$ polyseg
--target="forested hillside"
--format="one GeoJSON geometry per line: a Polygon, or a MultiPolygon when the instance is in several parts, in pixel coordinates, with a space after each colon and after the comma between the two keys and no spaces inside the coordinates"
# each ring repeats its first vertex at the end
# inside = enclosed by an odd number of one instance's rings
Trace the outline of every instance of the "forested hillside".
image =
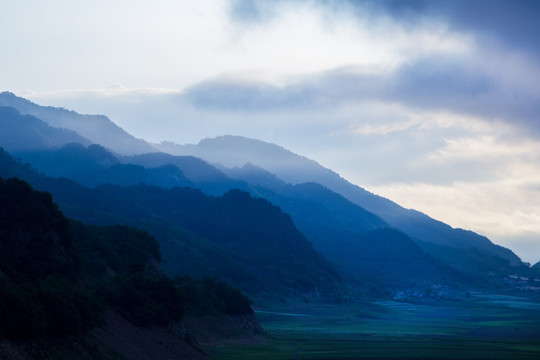
{"type": "MultiPolygon", "coordinates": [[[[32,189],[26,182],[13,178],[5,180],[0,177],[0,357],[23,359],[67,359],[75,357],[89,359],[113,359],[170,356],[204,359],[204,354],[189,345],[196,341],[182,323],[184,315],[201,318],[204,324],[204,317],[240,316],[250,319],[250,330],[261,331],[253,315],[249,299],[239,291],[211,278],[195,279],[189,276],[179,276],[172,280],[163,274],[159,265],[161,255],[157,241],[145,231],[120,225],[102,227],[85,225],[65,217],[53,201],[50,194],[32,189]],[[126,342],[135,342],[127,349],[126,342]],[[135,356],[132,351],[142,352],[135,356]]],[[[227,324],[232,328],[242,327],[231,321],[227,324]]]]}
{"type": "Polygon", "coordinates": [[[106,306],[113,306],[138,325],[163,325],[180,320],[184,305],[181,294],[168,279],[161,274],[158,263],[160,256],[157,242],[145,232],[121,226],[99,228],[71,222],[59,211],[50,194],[35,191],[25,182],[16,179],[0,180],[0,239],[1,243],[0,262],[1,275],[0,280],[0,310],[2,314],[0,321],[1,335],[9,339],[28,339],[45,336],[79,334],[99,324],[99,315],[106,306]],[[130,302],[120,300],[131,291],[136,291],[139,296],[133,297],[130,302]]]}
{"type": "Polygon", "coordinates": [[[49,178],[39,174],[30,168],[12,159],[7,153],[3,153],[0,162],[0,177],[18,176],[28,181],[37,188],[51,192],[63,210],[69,216],[90,224],[103,225],[122,224],[141,227],[149,231],[159,242],[164,255],[163,267],[166,273],[172,276],[189,273],[195,276],[215,276],[223,281],[249,292],[268,291],[286,293],[291,291],[312,292],[316,289],[332,291],[339,283],[339,276],[296,228],[291,218],[264,199],[255,199],[246,193],[234,190],[222,197],[207,196],[198,190],[183,188],[166,189],[145,185],[126,187],[107,185],[93,189],[84,187],[69,180],[49,178]]]}

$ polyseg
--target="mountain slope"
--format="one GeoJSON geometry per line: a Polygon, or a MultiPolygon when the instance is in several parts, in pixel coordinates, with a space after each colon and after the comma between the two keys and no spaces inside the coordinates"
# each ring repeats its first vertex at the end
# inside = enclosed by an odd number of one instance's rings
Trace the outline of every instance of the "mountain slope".
{"type": "Polygon", "coordinates": [[[163,143],[155,145],[159,150],[176,155],[190,155],[198,157],[210,163],[217,163],[227,167],[241,167],[248,163],[258,166],[272,173],[285,182],[295,184],[307,182],[316,182],[326,186],[325,179],[335,176],[340,177],[330,170],[321,166],[316,162],[305,157],[295,154],[290,151],[276,145],[257,140],[236,136],[227,135],[202,140],[196,145],[181,145],[170,143],[163,143]]]}
{"type": "Polygon", "coordinates": [[[275,204],[291,215],[296,225],[322,254],[338,268],[344,276],[361,288],[371,284],[383,288],[401,289],[422,284],[442,284],[453,285],[457,283],[474,283],[473,274],[468,274],[468,269],[463,268],[461,273],[428,254],[404,233],[393,229],[382,219],[317,183],[304,183],[296,185],[286,184],[264,170],[250,164],[243,167],[223,170],[228,174],[257,185],[252,191],[275,204]],[[259,185],[264,184],[267,188],[259,185]]]}
{"type": "MultiPolygon", "coordinates": [[[[412,283],[409,274],[415,282],[435,281],[451,283],[464,280],[454,270],[435,265],[436,261],[425,254],[417,263],[409,262],[411,268],[420,268],[426,271],[409,272],[404,269],[393,272],[392,280],[378,275],[368,267],[361,267],[357,255],[367,248],[366,233],[378,229],[390,227],[384,220],[317,183],[307,183],[295,185],[287,184],[265,170],[253,165],[230,169],[222,168],[224,172],[240,179],[236,181],[231,180],[222,172],[201,160],[191,157],[181,157],[158,153],[121,158],[125,161],[135,158],[147,165],[166,164],[169,160],[185,168],[202,182],[189,182],[190,186],[199,188],[208,193],[209,185],[214,191],[219,188],[218,195],[235,187],[246,189],[252,194],[268,200],[290,214],[295,224],[317,250],[341,270],[342,275],[355,281],[367,281],[388,286],[395,283],[401,286],[412,283]],[[243,180],[251,181],[255,184],[249,184],[243,180]],[[268,188],[258,185],[265,184],[268,188]]],[[[157,168],[146,168],[131,164],[118,164],[116,157],[99,146],[93,145],[87,148],[74,144],[55,151],[26,153],[21,156],[49,175],[64,176],[88,185],[94,186],[108,182],[112,184],[131,185],[142,183],[164,186],[168,179],[167,174],[156,174],[155,178],[148,174],[157,168]]],[[[412,255],[425,251],[435,254],[438,261],[450,263],[463,273],[476,278],[506,267],[503,260],[477,251],[458,252],[442,247],[424,245],[420,250],[417,245],[409,241],[410,248],[402,253],[412,255]]],[[[204,252],[197,250],[199,267],[192,267],[193,260],[179,268],[176,262],[164,261],[165,268],[177,273],[188,272],[196,274],[219,274],[215,263],[205,261],[209,256],[223,259],[218,254],[226,249],[215,250],[212,246],[222,246],[212,242],[198,240],[199,247],[206,243],[204,252]]],[[[376,237],[368,237],[373,241],[391,242],[401,240],[390,232],[380,232],[376,237]]],[[[221,262],[222,273],[233,274],[236,279],[243,278],[234,266],[226,265],[221,262]]],[[[239,257],[236,249],[226,257],[234,263],[249,264],[250,260],[239,257]]],[[[242,283],[230,282],[238,286],[253,289],[262,287],[251,282],[255,277],[242,283]]],[[[388,258],[378,264],[382,268],[394,269],[394,263],[388,258]]],[[[170,218],[168,221],[190,229],[191,223],[185,224],[180,220],[170,218]]],[[[97,221],[81,213],[75,216],[91,222],[97,221]]],[[[170,215],[156,208],[153,213],[161,213],[160,217],[170,215]]],[[[129,216],[145,217],[130,213],[123,221],[130,221],[129,216]]],[[[107,197],[117,198],[117,194],[110,192],[107,197]]],[[[144,199],[145,195],[134,195],[138,199],[144,199]]],[[[145,211],[153,208],[144,203],[145,211]]],[[[173,247],[169,253],[179,253],[173,247]]],[[[109,187],[99,187],[101,192],[109,187]]],[[[208,238],[208,234],[202,234],[202,238],[208,238]]],[[[164,167],[177,168],[169,164],[164,167]]],[[[178,182],[172,185],[186,185],[178,182]]],[[[198,234],[205,229],[197,229],[198,234]]],[[[252,276],[258,271],[251,271],[252,276]]]]}
{"type": "MultiPolygon", "coordinates": [[[[277,176],[253,165],[237,169],[228,169],[221,165],[220,170],[192,156],[176,156],[160,153],[156,153],[117,158],[98,146],[92,146],[86,149],[72,145],[46,155],[18,153],[38,165],[50,175],[68,177],[90,186],[105,183],[128,185],[147,183],[165,187],[190,185],[198,187],[208,194],[220,195],[233,188],[239,188],[268,199],[293,215],[294,222],[320,250],[337,238],[354,238],[366,231],[390,226],[397,228],[413,238],[423,250],[464,272],[486,274],[496,265],[504,268],[506,263],[520,265],[520,260],[509,250],[493,244],[486,238],[471,232],[452,228],[421,213],[404,209],[388,200],[374,195],[346,181],[330,170],[324,168],[315,162],[272,144],[238,137],[225,136],[214,139],[203,140],[199,145],[173,146],[179,152],[195,152],[200,156],[217,159],[229,166],[244,161],[258,162],[271,169],[277,176]],[[284,184],[284,180],[296,185],[284,184]],[[379,215],[374,215],[364,208],[379,215]],[[492,259],[486,262],[483,258],[492,259]],[[301,184],[307,180],[308,184],[301,184]]],[[[122,216],[127,222],[132,211],[127,203],[124,207],[128,211],[122,216]]],[[[21,98],[13,97],[21,103],[44,109],[21,98]]],[[[92,211],[92,217],[103,218],[103,213],[92,211]]],[[[90,216],[79,209],[80,216],[90,216]]]]}
{"type": "Polygon", "coordinates": [[[204,161],[199,158],[191,156],[176,156],[166,153],[159,153],[155,153],[141,154],[137,155],[120,157],[119,161],[123,163],[141,165],[148,169],[164,166],[174,166],[181,169],[186,178],[192,182],[192,185],[202,190],[207,194],[216,195],[221,195],[231,189],[235,188],[247,190],[247,184],[230,178],[222,171],[204,161]]]}
{"type": "Polygon", "coordinates": [[[341,231],[350,231],[361,233],[379,228],[385,228],[390,227],[383,219],[353,203],[342,196],[315,182],[308,182],[295,185],[285,183],[272,174],[261,168],[247,163],[243,168],[223,169],[224,172],[230,176],[244,181],[250,185],[249,190],[254,194],[269,200],[291,214],[297,224],[316,225],[341,231]]]}
{"type": "Polygon", "coordinates": [[[47,336],[79,335],[99,324],[98,320],[104,306],[110,306],[121,312],[134,323],[142,326],[159,325],[163,326],[180,320],[183,309],[180,295],[176,293],[171,282],[163,278],[157,264],[160,258],[158,243],[146,233],[139,230],[120,226],[100,228],[91,228],[81,224],[73,224],[59,211],[50,194],[35,191],[26,183],[17,179],[0,180],[0,246],[1,250],[0,261],[0,336],[15,340],[25,340],[47,336]],[[138,287],[139,297],[133,304],[118,301],[129,287],[138,287]],[[156,311],[156,299],[161,299],[162,313],[156,311]],[[144,281],[148,288],[139,287],[131,281],[144,281]],[[161,288],[153,286],[162,281],[166,281],[161,288]],[[124,288],[117,286],[122,283],[124,288]]]}
{"type": "Polygon", "coordinates": [[[127,188],[109,185],[90,190],[69,180],[48,178],[19,163],[4,152],[0,154],[0,177],[17,176],[26,180],[39,189],[51,192],[63,211],[71,217],[91,224],[102,225],[115,224],[136,225],[147,230],[158,239],[164,255],[164,269],[171,275],[189,272],[195,275],[206,275],[215,276],[246,291],[264,291],[287,292],[291,289],[299,292],[312,291],[316,288],[332,290],[339,282],[339,278],[326,262],[296,228],[288,216],[264,200],[251,198],[246,192],[232,192],[223,197],[209,197],[197,190],[176,188],[170,190],[143,185],[127,188]],[[294,260],[295,255],[301,258],[299,262],[294,260]]]}
{"type": "MultiPolygon", "coordinates": [[[[359,259],[358,255],[373,246],[369,241],[389,244],[400,239],[391,232],[382,232],[377,236],[368,237],[365,233],[377,229],[390,227],[382,219],[356,205],[339,195],[316,183],[293,185],[281,182],[261,168],[252,165],[233,170],[238,177],[253,181],[257,185],[243,184],[250,192],[275,204],[292,216],[294,223],[313,244],[315,248],[342,270],[342,274],[358,284],[358,281],[403,287],[413,282],[439,281],[455,282],[457,277],[451,270],[434,266],[437,262],[425,254],[418,256],[423,251],[411,241],[401,248],[403,257],[411,256],[408,267],[423,269],[412,273],[403,269],[392,273],[396,262],[392,257],[377,258],[378,263],[375,267],[372,259],[359,259]],[[391,278],[377,275],[385,271],[392,274],[391,278]],[[261,182],[275,189],[275,191],[259,186],[261,182]],[[361,262],[370,266],[360,266],[361,262]]],[[[292,232],[291,228],[273,239],[267,235],[280,228],[280,221],[270,226],[257,222],[258,218],[249,218],[254,211],[261,217],[271,219],[276,217],[265,212],[264,207],[256,207],[247,212],[240,211],[238,204],[245,202],[245,194],[236,190],[225,193],[223,207],[214,197],[211,206],[201,206],[209,200],[200,193],[177,189],[166,191],[150,187],[124,188],[102,186],[98,189],[112,197],[120,195],[125,191],[138,199],[138,203],[161,218],[164,218],[222,246],[225,240],[227,249],[236,252],[255,254],[277,252],[265,245],[279,246],[275,240],[290,242],[288,246],[281,245],[280,258],[298,266],[293,271],[299,274],[303,272],[303,268],[314,268],[313,264],[303,264],[305,250],[291,247],[299,241],[288,241],[287,234],[292,232]],[[226,237],[232,233],[243,234],[234,236],[234,243],[226,237]],[[251,238],[258,238],[259,242],[245,241],[251,238]],[[231,225],[238,229],[231,233],[231,225]],[[226,222],[221,221],[223,217],[228,218],[226,222]],[[180,210],[182,216],[176,217],[180,210]]],[[[103,176],[96,177],[96,169],[103,163],[116,163],[114,156],[94,144],[88,148],[71,145],[55,152],[37,153],[41,160],[31,162],[47,174],[61,175],[85,183],[106,180],[103,176]]],[[[194,182],[191,186],[204,188],[209,183],[226,188],[234,187],[238,182],[232,182],[221,172],[201,160],[156,153],[136,156],[123,159],[142,159],[146,165],[166,164],[169,160],[181,166],[196,166],[204,165],[201,170],[195,171],[202,182],[194,182]]],[[[251,266],[251,276],[262,270],[251,266]]],[[[249,264],[251,259],[236,259],[245,264],[249,264]]],[[[288,283],[283,278],[272,282],[288,283]]],[[[147,184],[150,179],[136,178],[147,184]]],[[[297,288],[299,284],[288,284],[297,288]]],[[[267,283],[271,277],[265,276],[267,283]]]]}
{"type": "MultiPolygon", "coordinates": [[[[471,232],[454,229],[419,212],[405,209],[387,199],[374,195],[359,187],[348,182],[332,171],[321,166],[314,161],[295,154],[278,146],[260,141],[232,136],[224,136],[213,139],[204,139],[197,145],[187,145],[183,146],[167,143],[163,143],[157,146],[164,151],[179,155],[193,155],[212,163],[220,163],[228,167],[241,166],[249,162],[268,170],[286,182],[297,184],[305,182],[317,182],[379,216],[392,226],[402,230],[416,240],[442,246],[466,249],[475,248],[481,251],[504,259],[515,265],[520,265],[520,259],[508,249],[494,244],[486,238],[471,232]]],[[[49,107],[42,107],[8,92],[0,93],[0,105],[9,105],[17,108],[20,112],[33,114],[55,127],[72,129],[93,141],[101,144],[117,152],[127,154],[150,152],[154,149],[142,140],[136,139],[121,129],[104,116],[81,115],[68,110],[49,107]]],[[[214,183],[207,185],[205,190],[210,193],[219,194],[230,188],[232,182],[228,180],[229,184],[217,188],[214,183]]]]}
{"type": "Polygon", "coordinates": [[[220,170],[200,159],[190,156],[175,156],[164,153],[152,153],[130,156],[117,156],[101,146],[94,144],[87,147],[76,143],[70,143],[59,149],[34,150],[22,148],[12,153],[19,158],[28,162],[34,167],[52,177],[65,177],[86,186],[94,186],[107,183],[126,186],[135,185],[142,183],[164,187],[185,186],[197,187],[208,194],[220,195],[233,188],[247,189],[248,185],[244,182],[231,179],[220,170]]]}
{"type": "Polygon", "coordinates": [[[237,290],[211,279],[176,278],[174,281],[163,276],[159,267],[160,252],[156,240],[142,230],[118,225],[103,227],[89,226],[67,219],[53,202],[50,194],[36,191],[20,179],[0,180],[0,359],[96,359],[100,360],[185,359],[209,359],[203,354],[188,344],[194,342],[183,322],[185,311],[191,322],[195,317],[201,324],[214,325],[208,317],[221,319],[221,330],[243,334],[252,332],[225,316],[250,319],[250,325],[257,327],[249,299],[237,290]]]}
{"type": "Polygon", "coordinates": [[[348,251],[338,251],[334,248],[329,248],[326,252],[330,258],[341,260],[340,264],[349,270],[348,272],[355,275],[355,279],[365,284],[375,284],[384,288],[403,289],[434,284],[455,286],[456,283],[467,284],[478,284],[474,278],[468,274],[460,273],[428,254],[406,235],[399,231],[392,229],[378,229],[353,237],[342,236],[339,240],[348,251]]]}
{"type": "Polygon", "coordinates": [[[41,120],[31,115],[22,115],[14,108],[10,107],[0,106],[0,127],[2,130],[0,133],[0,144],[9,151],[14,151],[43,150],[53,148],[58,148],[66,144],[74,142],[89,145],[91,142],[73,131],[64,129],[53,128],[41,120]]]}
{"type": "Polygon", "coordinates": [[[288,215],[262,198],[254,199],[248,193],[238,190],[232,190],[219,197],[209,197],[197,190],[186,188],[176,188],[168,190],[141,185],[135,187],[124,188],[105,186],[100,189],[106,193],[126,198],[135,196],[138,204],[171,223],[177,224],[193,232],[234,253],[243,254],[245,266],[249,269],[248,273],[258,278],[264,278],[267,285],[274,284],[274,288],[281,286],[302,290],[313,290],[317,287],[326,288],[338,278],[320,254],[315,252],[311,245],[297,229],[288,215]]]}
{"type": "Polygon", "coordinates": [[[296,185],[286,184],[262,168],[251,165],[240,168],[219,170],[200,159],[189,156],[175,156],[163,153],[154,153],[118,158],[99,145],[84,146],[77,144],[69,144],[58,150],[33,152],[17,152],[18,157],[28,162],[48,176],[69,178],[85,186],[94,186],[107,183],[126,186],[142,183],[164,187],[187,186],[198,188],[209,194],[222,194],[232,189],[243,189],[258,197],[264,198],[279,206],[286,212],[291,214],[296,224],[309,233],[316,233],[321,229],[331,229],[335,232],[351,231],[358,234],[378,228],[390,226],[382,219],[317,183],[308,183],[296,185]],[[164,169],[176,169],[178,173],[174,179],[164,169]],[[228,177],[229,172],[240,180],[233,180],[228,177]],[[189,179],[182,177],[185,173],[189,179]]]}
{"type": "Polygon", "coordinates": [[[188,186],[193,184],[184,175],[183,171],[173,165],[164,165],[146,169],[139,165],[120,163],[116,156],[99,145],[91,145],[87,147],[77,143],[71,143],[59,149],[40,151],[24,151],[14,152],[15,155],[51,177],[64,177],[75,181],[83,185],[93,187],[100,184],[107,183],[126,186],[144,183],[165,187],[182,186],[188,186]]]}
{"type": "Polygon", "coordinates": [[[379,216],[392,226],[401,230],[416,240],[443,246],[465,249],[475,248],[487,254],[493,255],[507,261],[511,264],[517,265],[521,264],[521,260],[510,250],[494,244],[486,238],[474,233],[452,228],[417,211],[405,209],[392,201],[373,194],[357,186],[350,183],[332,171],[323,167],[314,161],[295,154],[279,146],[261,141],[235,136],[223,136],[212,139],[206,139],[195,145],[177,145],[169,143],[158,145],[161,150],[180,155],[190,155],[197,156],[211,163],[221,163],[225,166],[233,166],[240,167],[247,163],[257,165],[274,174],[281,180],[294,184],[306,182],[316,182],[341,195],[365,209],[379,216]]]}
{"type": "Polygon", "coordinates": [[[133,154],[151,152],[156,150],[152,146],[143,140],[134,137],[115,124],[105,116],[101,115],[83,115],[62,108],[46,107],[40,106],[25,99],[18,97],[12,93],[3,91],[0,95],[0,106],[9,106],[15,108],[22,114],[26,114],[33,115],[55,128],[68,129],[76,132],[85,138],[95,143],[100,144],[120,154],[133,154]]]}

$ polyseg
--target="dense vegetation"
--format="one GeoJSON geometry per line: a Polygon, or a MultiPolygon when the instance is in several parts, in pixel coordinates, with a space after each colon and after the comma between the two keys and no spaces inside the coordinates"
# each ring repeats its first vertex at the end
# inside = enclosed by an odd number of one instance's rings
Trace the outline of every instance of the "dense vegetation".
{"type": "MultiPolygon", "coordinates": [[[[226,194],[232,188],[241,188],[276,205],[291,216],[294,224],[313,245],[314,249],[324,255],[344,277],[357,283],[376,283],[384,287],[406,287],[413,283],[435,282],[441,284],[500,282],[500,278],[515,271],[517,263],[498,253],[500,249],[475,233],[451,228],[441,223],[431,229],[451,242],[439,244],[442,240],[425,233],[420,238],[430,238],[432,242],[424,242],[409,236],[412,241],[400,242],[401,237],[395,237],[393,232],[371,232],[376,229],[391,227],[384,220],[319,184],[307,183],[296,185],[286,184],[274,175],[253,165],[221,171],[197,158],[156,153],[119,158],[99,145],[84,146],[79,144],[71,144],[56,150],[18,153],[50,176],[63,176],[89,186],[107,183],[128,186],[142,183],[167,188],[175,186],[192,186],[208,194],[226,194]],[[358,257],[357,253],[365,254],[381,240],[392,243],[396,249],[406,244],[409,248],[402,255],[420,256],[420,260],[404,261],[390,257],[381,257],[375,265],[371,258],[358,257]],[[499,278],[493,278],[490,273],[499,273],[499,278]],[[223,171],[236,180],[228,178],[223,171]]],[[[251,267],[245,269],[251,258],[243,257],[250,246],[234,247],[233,243],[221,241],[220,236],[207,233],[210,228],[220,226],[215,217],[202,217],[193,221],[184,216],[173,218],[157,211],[162,221],[180,226],[200,236],[199,240],[192,239],[190,247],[197,246],[190,253],[197,255],[179,263],[176,259],[183,259],[184,247],[178,239],[191,239],[193,235],[188,235],[179,228],[165,235],[154,222],[146,227],[159,240],[167,255],[163,267],[170,275],[185,273],[214,276],[251,292],[275,290],[277,286],[306,290],[332,281],[318,279],[314,282],[314,276],[308,275],[308,281],[287,278],[284,274],[278,279],[267,276],[285,268],[279,264],[268,264],[272,269],[264,274],[251,267]],[[197,224],[211,224],[194,230],[197,224]]],[[[111,223],[97,218],[102,212],[84,210],[77,204],[72,204],[72,209],[78,208],[79,213],[68,213],[84,221],[101,224],[111,223]]],[[[170,200],[162,196],[159,205],[167,207],[174,213],[192,204],[171,200],[177,197],[175,190],[171,190],[170,200]]],[[[133,207],[128,205],[128,209],[117,209],[114,214],[125,218],[120,222],[129,224],[133,207]]],[[[259,241],[250,241],[247,245],[258,244],[261,250],[268,241],[251,232],[247,238],[259,238],[259,241]]],[[[100,186],[98,190],[107,192],[109,197],[118,199],[115,187],[100,186]]],[[[128,189],[138,199],[139,186],[128,189]]],[[[215,206],[201,196],[201,206],[215,206]]],[[[310,273],[305,266],[294,274],[310,273]]],[[[244,230],[251,225],[249,221],[239,227],[244,230]]],[[[523,267],[519,271],[526,276],[527,270],[523,267]]],[[[241,218],[246,218],[245,214],[238,213],[241,218]]],[[[148,219],[146,214],[139,218],[148,219]]]]}
{"type": "Polygon", "coordinates": [[[99,324],[100,315],[105,307],[112,307],[136,325],[143,326],[157,325],[162,326],[179,321],[186,306],[198,314],[221,314],[250,313],[249,300],[237,290],[211,279],[194,280],[188,277],[175,279],[176,283],[162,274],[158,263],[161,257],[156,240],[144,231],[120,225],[102,227],[85,225],[68,219],[59,211],[50,194],[34,190],[26,183],[17,179],[0,180],[0,337],[16,340],[31,339],[46,336],[55,336],[79,334],[99,324]]]}
{"type": "MultiPolygon", "coordinates": [[[[404,209],[396,204],[349,183],[337,174],[311,160],[302,157],[275,145],[255,140],[232,136],[226,136],[205,140],[194,146],[162,145],[150,145],[126,133],[104,116],[80,115],[72,111],[36,105],[7,92],[0,94],[0,104],[13,107],[0,109],[0,120],[5,131],[0,135],[0,143],[50,176],[69,178],[87,186],[108,183],[127,186],[145,183],[162,187],[193,186],[203,190],[206,194],[221,195],[231,188],[240,188],[267,199],[291,215],[295,224],[317,249],[330,258],[324,247],[336,250],[342,245],[331,246],[336,238],[356,238],[364,232],[390,226],[406,234],[433,258],[483,282],[491,282],[491,274],[496,273],[501,277],[513,272],[527,273],[527,268],[511,250],[493,244],[486,238],[472,232],[452,228],[419,212],[404,209]],[[152,153],[157,147],[173,153],[195,155],[212,162],[226,165],[250,163],[261,166],[272,174],[254,166],[235,170],[214,167],[192,156],[176,156],[160,153],[152,153]],[[119,154],[142,154],[134,156],[118,156],[97,145],[87,146],[92,142],[99,143],[119,154]],[[290,182],[299,186],[286,186],[280,179],[290,182]],[[303,184],[314,181],[323,185],[303,184]],[[79,142],[62,148],[65,144],[79,142]]],[[[60,200],[63,210],[71,216],[98,224],[107,223],[129,223],[131,213],[127,211],[103,214],[103,208],[82,208],[76,205],[70,209],[60,200]],[[121,217],[122,221],[111,219],[121,217]]],[[[259,288],[262,278],[241,279],[235,273],[246,270],[235,259],[210,270],[210,275],[220,275],[222,265],[231,270],[223,278],[235,284],[248,283],[252,289],[259,288]]],[[[178,238],[190,238],[183,233],[157,239],[162,244],[168,243],[176,256],[181,253],[178,238]]],[[[194,251],[199,255],[199,262],[210,262],[205,252],[219,253],[221,250],[208,243],[194,251]]],[[[83,202],[88,194],[94,202],[103,200],[80,189],[85,194],[76,196],[83,202]]],[[[63,185],[49,183],[39,189],[53,192],[52,188],[63,185]]],[[[197,267],[196,263],[188,262],[185,267],[197,267]]],[[[156,225],[153,229],[146,227],[154,236],[156,225]]],[[[165,263],[173,264],[166,258],[165,263]]]]}
{"type": "Polygon", "coordinates": [[[186,308],[192,313],[199,316],[206,315],[216,315],[225,314],[232,315],[253,313],[251,306],[251,301],[237,289],[230,287],[225,284],[218,281],[214,278],[206,277],[195,279],[188,275],[174,277],[174,282],[181,292],[185,296],[186,308]]]}
{"type": "Polygon", "coordinates": [[[322,256],[315,251],[310,243],[296,228],[291,218],[266,200],[259,198],[252,198],[248,193],[238,190],[230,190],[221,197],[207,196],[200,191],[188,188],[165,189],[143,185],[131,187],[103,186],[98,189],[107,194],[123,198],[136,198],[138,204],[168,223],[179,225],[188,230],[208,240],[216,246],[237,254],[241,254],[243,267],[248,269],[249,273],[261,279],[269,289],[289,288],[304,291],[313,291],[316,287],[329,288],[337,282],[337,276],[322,256]]]}
{"type": "Polygon", "coordinates": [[[166,187],[179,186],[187,186],[192,183],[184,175],[182,170],[175,166],[164,164],[148,169],[136,164],[123,164],[110,152],[101,146],[95,144],[87,147],[77,143],[70,143],[58,149],[42,151],[25,151],[18,153],[20,157],[31,163],[49,176],[69,178],[85,186],[95,186],[99,184],[107,183],[128,186],[143,183],[166,187]]]}
{"type": "Polygon", "coordinates": [[[345,256],[343,251],[329,250],[335,254],[338,259],[342,259],[343,266],[349,269],[351,274],[355,274],[354,278],[361,283],[375,285],[379,287],[393,290],[411,288],[420,288],[429,284],[448,285],[473,284],[475,280],[436,260],[425,252],[407,235],[395,229],[379,229],[357,236],[350,237],[344,234],[340,243],[350,251],[345,256]]]}
{"type": "Polygon", "coordinates": [[[91,291],[76,284],[83,274],[82,265],[77,256],[69,221],[65,218],[53,203],[50,194],[40,193],[31,189],[29,185],[19,180],[12,179],[0,182],[0,329],[2,336],[13,339],[24,339],[47,335],[76,334],[89,328],[93,323],[98,306],[98,300],[91,291]]]}
{"type": "Polygon", "coordinates": [[[167,189],[145,185],[127,187],[104,185],[93,189],[84,187],[70,180],[49,178],[16,161],[5,152],[0,154],[0,176],[18,176],[28,181],[38,189],[51,192],[66,214],[71,217],[89,224],[100,225],[121,224],[143,228],[158,240],[162,250],[164,271],[171,276],[188,273],[194,276],[211,276],[248,292],[282,292],[280,293],[332,290],[340,283],[339,277],[322,256],[315,251],[309,242],[297,229],[291,218],[266,200],[253,198],[246,193],[236,190],[219,197],[208,196],[197,190],[186,188],[167,189]]]}

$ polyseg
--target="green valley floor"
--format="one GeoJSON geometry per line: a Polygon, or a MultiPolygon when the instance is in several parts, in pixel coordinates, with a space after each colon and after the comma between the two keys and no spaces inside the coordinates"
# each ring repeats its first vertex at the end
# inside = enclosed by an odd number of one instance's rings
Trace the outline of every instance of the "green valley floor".
{"type": "Polygon", "coordinates": [[[465,292],[461,295],[446,300],[420,299],[375,301],[363,303],[331,304],[308,303],[300,301],[280,301],[256,298],[254,308],[266,334],[248,337],[239,334],[219,342],[206,341],[199,345],[216,360],[249,359],[411,359],[540,359],[540,302],[538,298],[525,293],[499,294],[495,293],[465,292]]]}

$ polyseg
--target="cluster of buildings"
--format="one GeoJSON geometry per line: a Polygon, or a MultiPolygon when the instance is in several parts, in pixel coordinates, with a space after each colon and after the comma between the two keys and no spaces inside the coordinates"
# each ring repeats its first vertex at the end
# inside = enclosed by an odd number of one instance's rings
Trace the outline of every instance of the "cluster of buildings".
{"type": "Polygon", "coordinates": [[[525,291],[540,292],[540,278],[530,278],[514,274],[512,275],[507,275],[504,279],[505,283],[517,289],[525,291]]]}
{"type": "Polygon", "coordinates": [[[423,290],[415,289],[409,289],[398,292],[394,294],[393,299],[396,300],[403,300],[413,298],[432,298],[439,299],[448,297],[450,292],[449,288],[447,286],[435,284],[423,290]]]}

